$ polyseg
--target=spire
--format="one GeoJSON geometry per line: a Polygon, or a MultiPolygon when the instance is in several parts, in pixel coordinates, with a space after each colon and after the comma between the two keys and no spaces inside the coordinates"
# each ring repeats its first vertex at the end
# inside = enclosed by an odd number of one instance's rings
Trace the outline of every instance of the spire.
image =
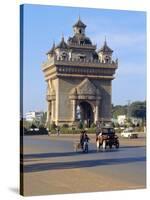
{"type": "Polygon", "coordinates": [[[113,53],[113,50],[107,45],[106,36],[105,37],[104,44],[100,50],[97,52],[108,52],[113,53]]]}
{"type": "Polygon", "coordinates": [[[52,47],[54,50],[55,46],[55,41],[53,41],[53,47],[52,47]]]}
{"type": "Polygon", "coordinates": [[[62,40],[64,43],[64,34],[62,32],[62,40]]]}
{"type": "Polygon", "coordinates": [[[104,45],[107,45],[106,37],[105,35],[104,45]]]}
{"type": "Polygon", "coordinates": [[[65,48],[63,49],[68,48],[68,46],[64,39],[64,35],[62,33],[62,38],[60,42],[56,47],[57,48],[65,48]]]}
{"type": "Polygon", "coordinates": [[[78,20],[73,26],[74,27],[81,27],[86,28],[86,25],[81,21],[80,16],[80,14],[78,20]]]}
{"type": "Polygon", "coordinates": [[[53,54],[55,49],[55,41],[53,41],[53,43],[52,48],[45,54],[49,55],[47,54],[53,54]]]}

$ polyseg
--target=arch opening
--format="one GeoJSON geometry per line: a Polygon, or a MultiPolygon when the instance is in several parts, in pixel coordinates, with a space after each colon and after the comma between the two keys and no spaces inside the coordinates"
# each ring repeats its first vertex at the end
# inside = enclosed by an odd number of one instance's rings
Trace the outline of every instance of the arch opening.
{"type": "Polygon", "coordinates": [[[83,101],[79,103],[77,107],[77,113],[76,111],[77,115],[77,119],[82,122],[85,127],[90,128],[92,124],[94,121],[94,116],[93,109],[91,105],[91,104],[86,101],[83,101]]]}

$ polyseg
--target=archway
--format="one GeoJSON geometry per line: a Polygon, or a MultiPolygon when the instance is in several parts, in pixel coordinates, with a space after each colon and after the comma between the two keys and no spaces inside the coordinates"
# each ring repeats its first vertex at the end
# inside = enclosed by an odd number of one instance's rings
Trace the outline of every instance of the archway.
{"type": "Polygon", "coordinates": [[[86,101],[83,101],[79,103],[77,107],[77,114],[78,118],[85,126],[89,128],[94,121],[94,117],[93,110],[91,104],[86,101]]]}

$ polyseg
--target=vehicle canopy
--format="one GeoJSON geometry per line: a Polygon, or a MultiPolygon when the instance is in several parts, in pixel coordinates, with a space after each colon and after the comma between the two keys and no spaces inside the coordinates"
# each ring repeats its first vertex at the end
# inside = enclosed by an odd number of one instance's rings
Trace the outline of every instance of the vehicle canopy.
{"type": "Polygon", "coordinates": [[[107,128],[109,127],[102,127],[101,130],[102,134],[105,135],[111,134],[111,135],[115,134],[115,129],[112,127],[107,128]]]}

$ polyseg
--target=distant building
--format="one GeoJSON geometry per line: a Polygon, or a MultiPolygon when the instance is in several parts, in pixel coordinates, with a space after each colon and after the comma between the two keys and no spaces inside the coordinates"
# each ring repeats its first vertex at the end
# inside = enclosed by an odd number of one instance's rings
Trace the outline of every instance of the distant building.
{"type": "MultiPolygon", "coordinates": [[[[121,125],[125,125],[127,121],[127,116],[125,115],[118,115],[117,118],[118,124],[121,125]]],[[[131,117],[129,118],[132,124],[136,126],[139,125],[143,124],[142,123],[142,118],[131,117]]]]}
{"type": "Polygon", "coordinates": [[[142,123],[142,118],[131,117],[130,119],[133,125],[134,123],[135,126],[143,124],[142,123]]]}
{"type": "Polygon", "coordinates": [[[124,125],[125,124],[127,119],[126,115],[118,115],[117,118],[119,126],[120,125],[124,125]]]}
{"type": "Polygon", "coordinates": [[[114,118],[112,118],[111,121],[112,123],[117,124],[118,122],[118,120],[114,118]]]}
{"type": "Polygon", "coordinates": [[[30,121],[31,122],[35,120],[37,121],[41,121],[41,119],[43,116],[44,112],[40,112],[30,111],[32,112],[27,112],[25,115],[25,117],[26,121],[30,121]]]}

